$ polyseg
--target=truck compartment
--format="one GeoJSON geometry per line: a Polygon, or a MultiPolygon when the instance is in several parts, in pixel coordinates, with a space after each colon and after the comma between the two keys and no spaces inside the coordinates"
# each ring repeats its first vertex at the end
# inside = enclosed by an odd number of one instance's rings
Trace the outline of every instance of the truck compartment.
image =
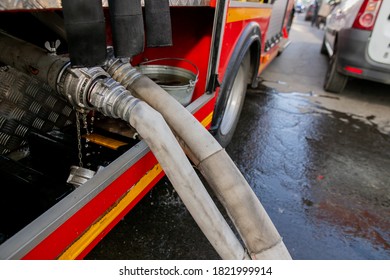
{"type": "MultiPolygon", "coordinates": [[[[75,112],[46,85],[40,83],[36,80],[9,67],[3,67],[0,71],[0,175],[2,179],[2,186],[0,190],[0,244],[44,212],[76,188],[67,182],[71,166],[78,165],[81,157],[84,167],[96,171],[100,168],[108,165],[125,151],[134,145],[138,140],[131,138],[134,134],[131,129],[120,121],[109,119],[97,114],[95,116],[93,133],[86,131],[82,119],[80,123],[82,136],[80,140],[81,148],[81,156],[78,151],[78,138],[77,134],[75,112]]],[[[91,116],[88,116],[87,125],[91,127],[91,116]]]]}
{"type": "MultiPolygon", "coordinates": [[[[106,117],[94,111],[85,114],[77,113],[66,100],[46,84],[7,65],[1,65],[0,72],[0,174],[2,181],[0,192],[0,245],[79,187],[67,182],[71,166],[79,166],[81,157],[82,166],[95,172],[107,166],[140,141],[134,129],[124,122],[106,117]],[[77,135],[78,126],[80,126],[81,135],[77,135]]],[[[132,64],[136,65],[142,62],[158,58],[181,58],[189,60],[199,68],[199,78],[192,98],[193,102],[205,92],[209,56],[199,56],[198,53],[209,53],[211,39],[214,10],[209,7],[173,7],[171,11],[173,38],[173,46],[160,48],[145,48],[144,52],[132,59],[132,64]],[[204,19],[194,24],[194,16],[204,19]]],[[[62,10],[40,11],[36,10],[19,12],[0,12],[0,29],[11,35],[43,48],[54,45],[53,55],[68,56],[67,42],[56,32],[39,19],[37,15],[54,14],[58,18],[62,18],[62,10]],[[58,47],[57,40],[61,42],[58,47]]],[[[107,36],[107,44],[111,45],[109,11],[105,9],[107,36]]]]}

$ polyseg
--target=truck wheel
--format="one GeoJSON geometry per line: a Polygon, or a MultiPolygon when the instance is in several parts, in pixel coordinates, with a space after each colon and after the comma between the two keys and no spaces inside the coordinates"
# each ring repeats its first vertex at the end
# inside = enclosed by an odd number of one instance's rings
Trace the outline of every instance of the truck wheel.
{"type": "Polygon", "coordinates": [[[341,93],[344,89],[348,80],[348,77],[339,73],[337,70],[337,63],[338,57],[337,52],[335,52],[330,59],[328,69],[325,77],[324,88],[327,91],[335,93],[341,93]]]}
{"type": "Polygon", "coordinates": [[[230,142],[232,138],[236,128],[241,112],[244,101],[247,88],[250,65],[250,57],[249,52],[243,59],[235,75],[234,79],[231,79],[231,85],[228,85],[224,88],[228,90],[227,95],[226,93],[227,100],[226,104],[220,124],[214,136],[219,143],[220,143],[222,147],[226,147],[230,142]]]}

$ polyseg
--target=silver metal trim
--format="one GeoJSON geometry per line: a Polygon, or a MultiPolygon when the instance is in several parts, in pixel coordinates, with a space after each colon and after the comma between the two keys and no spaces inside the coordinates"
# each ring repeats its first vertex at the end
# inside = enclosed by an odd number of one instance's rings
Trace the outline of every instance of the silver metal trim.
{"type": "MultiPolygon", "coordinates": [[[[70,194],[39,217],[1,245],[0,248],[0,259],[20,259],[24,256],[43,240],[53,232],[62,224],[88,203],[94,198],[122,174],[150,151],[150,149],[144,141],[141,141],[128,151],[105,168],[97,173],[93,178],[83,185],[75,190],[70,194]]],[[[213,95],[204,94],[185,108],[193,113],[197,111],[215,96],[213,95]]]]}
{"type": "MultiPolygon", "coordinates": [[[[61,9],[62,7],[61,0],[2,0],[0,3],[0,11],[9,10],[32,10],[53,9],[61,9]]],[[[210,6],[210,0],[169,0],[170,6],[210,6]]],[[[108,0],[103,0],[102,3],[104,7],[108,6],[108,0]]],[[[142,0],[142,5],[144,5],[144,0],[142,0]]]]}

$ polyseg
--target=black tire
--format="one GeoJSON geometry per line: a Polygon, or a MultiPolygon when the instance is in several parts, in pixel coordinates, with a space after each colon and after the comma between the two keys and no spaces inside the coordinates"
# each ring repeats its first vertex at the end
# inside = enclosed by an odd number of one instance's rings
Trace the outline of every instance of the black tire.
{"type": "Polygon", "coordinates": [[[227,100],[226,105],[224,109],[222,119],[217,129],[213,135],[222,147],[226,147],[230,142],[236,129],[237,125],[242,109],[245,98],[248,83],[248,79],[250,66],[250,57],[249,52],[243,59],[235,75],[234,79],[232,79],[232,85],[225,87],[228,91],[226,95],[227,100]]]}
{"type": "Polygon", "coordinates": [[[326,55],[328,54],[327,49],[325,43],[325,36],[324,36],[321,47],[320,52],[321,54],[326,55]]]}
{"type": "Polygon", "coordinates": [[[337,52],[335,52],[330,59],[327,72],[325,77],[324,88],[326,91],[336,93],[341,93],[344,89],[347,83],[348,79],[348,77],[342,74],[337,71],[337,63],[338,59],[337,52]]]}

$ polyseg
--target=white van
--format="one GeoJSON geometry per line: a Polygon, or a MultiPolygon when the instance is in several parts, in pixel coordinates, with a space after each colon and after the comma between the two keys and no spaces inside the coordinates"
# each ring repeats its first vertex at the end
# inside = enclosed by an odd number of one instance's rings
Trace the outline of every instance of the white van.
{"type": "Polygon", "coordinates": [[[390,0],[341,0],[336,5],[327,18],[326,22],[325,33],[321,49],[321,53],[330,55],[330,60],[324,84],[324,90],[331,92],[340,93],[344,89],[349,77],[360,78],[390,84],[390,0]]]}

